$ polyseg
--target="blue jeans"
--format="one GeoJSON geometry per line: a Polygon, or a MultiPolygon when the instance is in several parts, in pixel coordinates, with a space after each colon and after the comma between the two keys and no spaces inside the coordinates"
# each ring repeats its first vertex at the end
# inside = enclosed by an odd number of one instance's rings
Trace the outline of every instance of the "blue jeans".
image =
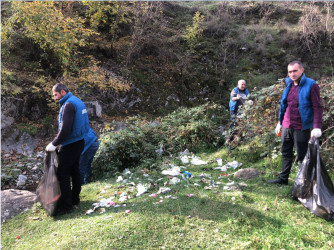
{"type": "Polygon", "coordinates": [[[79,166],[81,178],[81,185],[86,184],[90,182],[91,174],[92,176],[92,171],[91,164],[95,155],[95,154],[99,147],[99,141],[97,140],[81,155],[80,160],[79,166]]]}

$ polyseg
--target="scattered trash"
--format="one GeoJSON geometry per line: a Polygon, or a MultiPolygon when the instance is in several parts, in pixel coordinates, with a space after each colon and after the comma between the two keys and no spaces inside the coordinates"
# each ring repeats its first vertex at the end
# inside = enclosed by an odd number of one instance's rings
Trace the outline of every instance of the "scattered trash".
{"type": "Polygon", "coordinates": [[[125,213],[130,213],[132,211],[130,210],[125,210],[125,213]]]}
{"type": "Polygon", "coordinates": [[[118,179],[117,177],[116,183],[122,182],[123,181],[123,177],[122,176],[118,176],[118,179]]]}
{"type": "Polygon", "coordinates": [[[228,171],[227,170],[227,165],[226,165],[219,167],[215,167],[214,169],[223,171],[224,172],[228,171]]]}
{"type": "Polygon", "coordinates": [[[180,153],[181,156],[190,155],[190,152],[187,148],[184,152],[180,153]]]}
{"type": "Polygon", "coordinates": [[[181,168],[178,166],[174,166],[170,169],[162,171],[162,175],[167,175],[176,176],[180,175],[181,168]]]}
{"type": "Polygon", "coordinates": [[[20,239],[20,236],[17,236],[16,239],[20,239]]]}
{"type": "Polygon", "coordinates": [[[174,185],[180,182],[181,180],[179,178],[175,177],[171,179],[169,183],[169,184],[174,185]]]}
{"type": "Polygon", "coordinates": [[[123,202],[129,199],[130,199],[130,197],[129,195],[128,197],[126,192],[123,192],[120,196],[120,198],[118,200],[121,202],[123,202]]]}
{"type": "Polygon", "coordinates": [[[217,162],[219,166],[222,166],[222,158],[220,158],[216,159],[217,162]]]}
{"type": "Polygon", "coordinates": [[[186,194],[188,198],[189,196],[189,198],[194,196],[194,194],[186,194]]]}
{"type": "Polygon", "coordinates": [[[193,175],[192,174],[186,171],[181,172],[187,176],[187,178],[189,178],[193,175]]]}
{"type": "Polygon", "coordinates": [[[105,213],[105,208],[101,208],[99,209],[100,213],[101,214],[105,213]]]}
{"type": "Polygon", "coordinates": [[[196,165],[205,165],[208,163],[200,159],[200,157],[194,156],[192,160],[191,159],[191,164],[196,165]]]}
{"type": "Polygon", "coordinates": [[[93,213],[95,209],[90,209],[88,210],[87,210],[85,214],[88,215],[92,214],[93,213]]]}
{"type": "Polygon", "coordinates": [[[241,166],[243,164],[236,161],[232,161],[234,162],[229,162],[225,165],[227,168],[231,168],[235,169],[241,166]]]}
{"type": "Polygon", "coordinates": [[[201,185],[197,183],[194,183],[194,186],[196,186],[200,187],[201,185]]]}
{"type": "Polygon", "coordinates": [[[163,153],[163,144],[161,144],[159,149],[155,150],[156,153],[160,155],[163,153]]]}
{"type": "Polygon", "coordinates": [[[181,157],[181,160],[183,164],[188,164],[189,162],[188,156],[186,155],[185,155],[181,157]]]}
{"type": "Polygon", "coordinates": [[[167,193],[171,191],[171,189],[167,187],[160,187],[159,192],[158,190],[157,194],[163,194],[167,193]]]}
{"type": "Polygon", "coordinates": [[[158,194],[154,193],[150,195],[149,196],[149,197],[156,198],[158,196],[156,195],[158,194]]]}
{"type": "Polygon", "coordinates": [[[149,174],[146,173],[142,175],[145,177],[149,177],[149,174]]]}
{"type": "Polygon", "coordinates": [[[136,197],[138,197],[143,194],[147,192],[147,187],[143,185],[140,183],[137,185],[137,192],[136,197]]]}
{"type": "Polygon", "coordinates": [[[124,175],[128,175],[132,174],[130,170],[127,168],[125,168],[123,172],[124,175]]]}
{"type": "Polygon", "coordinates": [[[39,220],[41,218],[39,217],[29,217],[29,220],[39,220]]]}

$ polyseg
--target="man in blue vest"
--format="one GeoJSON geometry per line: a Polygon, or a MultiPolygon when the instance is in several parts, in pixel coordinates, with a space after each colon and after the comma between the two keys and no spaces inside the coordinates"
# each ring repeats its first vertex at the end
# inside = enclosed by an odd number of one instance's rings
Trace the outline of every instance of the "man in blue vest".
{"type": "Polygon", "coordinates": [[[79,168],[80,170],[81,179],[81,183],[82,185],[87,184],[90,182],[92,173],[91,164],[95,155],[95,154],[99,147],[99,142],[97,138],[96,133],[90,128],[89,127],[89,131],[85,137],[85,146],[80,158],[79,168]]]}
{"type": "Polygon", "coordinates": [[[79,167],[79,160],[85,144],[84,139],[89,130],[89,121],[86,107],[82,101],[71,93],[64,84],[57,83],[52,89],[52,93],[55,101],[59,102],[61,106],[60,110],[58,123],[59,127],[57,135],[52,142],[47,145],[46,151],[54,151],[59,144],[60,146],[58,153],[58,164],[57,175],[61,192],[61,196],[58,202],[56,215],[60,215],[72,212],[73,206],[77,206],[80,201],[79,195],[81,191],[81,183],[79,167]]]}
{"type": "Polygon", "coordinates": [[[238,82],[238,86],[233,89],[230,96],[230,100],[229,104],[231,119],[231,124],[230,128],[232,129],[235,124],[236,115],[237,115],[239,107],[243,105],[245,102],[246,97],[250,94],[246,88],[246,81],[244,80],[239,80],[238,82]]]}
{"type": "Polygon", "coordinates": [[[276,130],[277,135],[281,134],[282,146],[281,150],[282,154],[282,171],[279,175],[279,178],[267,182],[270,184],[277,184],[288,185],[288,179],[291,169],[293,161],[293,147],[296,147],[298,163],[302,162],[306,154],[310,137],[320,137],[322,133],[321,132],[323,108],[321,103],[320,94],[320,89],[317,83],[312,79],[305,77],[304,70],[302,63],[299,61],[293,61],[288,66],[288,78],[286,78],[286,87],[281,98],[279,114],[279,122],[277,123],[276,130]]]}

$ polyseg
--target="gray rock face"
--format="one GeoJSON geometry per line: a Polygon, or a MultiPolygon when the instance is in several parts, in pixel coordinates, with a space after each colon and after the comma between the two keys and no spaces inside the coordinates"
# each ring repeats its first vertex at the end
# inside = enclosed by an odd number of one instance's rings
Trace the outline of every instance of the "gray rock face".
{"type": "Polygon", "coordinates": [[[31,155],[36,147],[39,140],[40,139],[36,138],[25,132],[19,131],[18,129],[12,128],[8,128],[4,130],[2,130],[1,143],[1,149],[5,151],[7,153],[11,151],[9,150],[13,150],[18,153],[26,155],[31,155]]]}
{"type": "Polygon", "coordinates": [[[234,172],[234,178],[236,178],[246,180],[252,179],[257,177],[261,174],[260,173],[257,169],[253,168],[245,168],[247,169],[242,169],[238,170],[235,174],[234,172]]]}
{"type": "Polygon", "coordinates": [[[102,116],[102,107],[99,103],[98,101],[88,101],[84,102],[86,106],[89,117],[97,117],[101,118],[102,116]]]}

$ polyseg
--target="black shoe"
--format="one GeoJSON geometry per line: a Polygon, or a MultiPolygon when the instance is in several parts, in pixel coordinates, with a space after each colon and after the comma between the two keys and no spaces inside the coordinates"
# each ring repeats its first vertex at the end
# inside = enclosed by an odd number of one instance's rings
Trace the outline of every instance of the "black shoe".
{"type": "Polygon", "coordinates": [[[279,178],[278,179],[274,179],[274,180],[267,181],[268,184],[277,184],[284,185],[288,185],[288,180],[283,180],[279,178]]]}
{"type": "Polygon", "coordinates": [[[73,212],[73,209],[65,210],[60,209],[58,210],[57,210],[55,214],[52,216],[59,216],[71,213],[73,212]]]}

